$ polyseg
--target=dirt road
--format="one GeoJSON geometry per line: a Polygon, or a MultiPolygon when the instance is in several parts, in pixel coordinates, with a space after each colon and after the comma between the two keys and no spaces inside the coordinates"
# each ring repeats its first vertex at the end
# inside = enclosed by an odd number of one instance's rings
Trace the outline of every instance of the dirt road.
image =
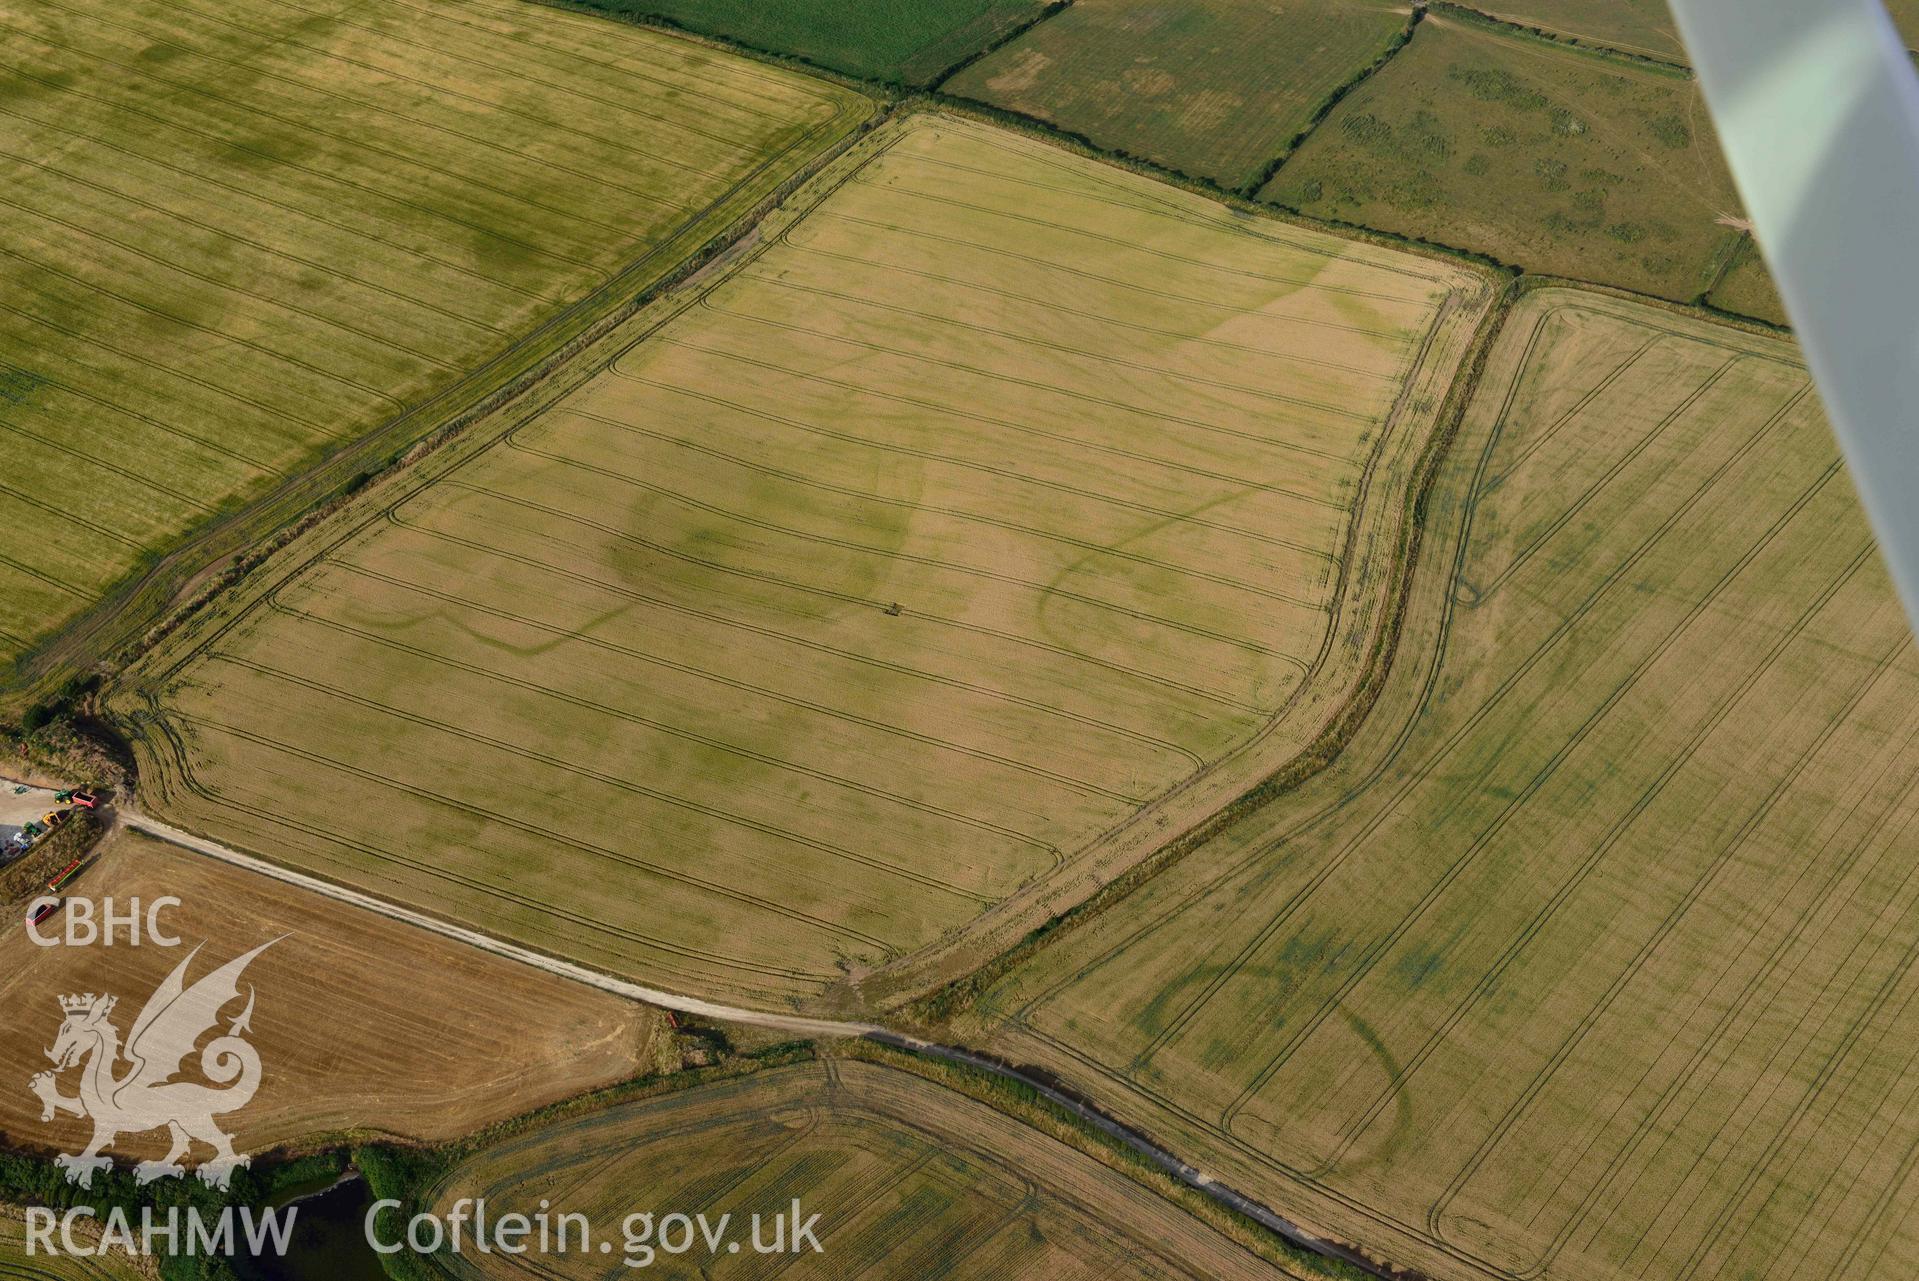
{"type": "Polygon", "coordinates": [[[1151,1164],[1216,1201],[1262,1225],[1295,1246],[1346,1263],[1385,1281],[1421,1281],[1416,1274],[1393,1270],[1340,1243],[1316,1237],[1279,1213],[1205,1173],[1095,1106],[1017,1068],[967,1049],[930,1043],[874,1024],[813,1019],[729,1006],[639,985],[522,947],[242,853],[124,807],[114,817],[115,821],[174,845],[217,859],[603,990],[671,1010],[726,1021],[776,1029],[814,1038],[863,1038],[958,1063],[1020,1083],[1146,1158],[1151,1164]]]}
{"type": "Polygon", "coordinates": [[[636,984],[532,950],[243,853],[182,830],[123,806],[116,814],[117,822],[169,843],[398,920],[587,985],[667,1009],[725,1021],[767,1027],[810,1037],[864,1037],[884,1030],[877,1025],[806,1018],[728,1006],[636,984]]]}

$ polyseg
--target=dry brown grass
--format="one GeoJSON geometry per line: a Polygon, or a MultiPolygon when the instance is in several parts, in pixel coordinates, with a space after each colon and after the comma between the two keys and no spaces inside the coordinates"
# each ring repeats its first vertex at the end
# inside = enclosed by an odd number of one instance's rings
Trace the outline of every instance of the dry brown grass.
{"type": "MultiPolygon", "coordinates": [[[[561,1098],[635,1075],[650,1068],[665,1019],[658,1012],[255,874],[122,830],[72,890],[95,900],[177,896],[183,904],[163,917],[182,947],[36,948],[16,918],[0,932],[0,1007],[8,1011],[0,1046],[0,1134],[18,1144],[69,1149],[86,1137],[82,1122],[67,1117],[45,1125],[24,1082],[48,1066],[43,1054],[61,1020],[55,998],[71,992],[107,992],[121,997],[115,1021],[124,1032],[150,992],[194,946],[204,944],[189,979],[265,941],[284,936],[251,965],[244,980],[258,990],[253,1039],[265,1066],[265,1080],[252,1105],[227,1120],[241,1151],[254,1152],[342,1131],[382,1133],[422,1140],[443,1140],[561,1098]]],[[[115,1150],[149,1157],[165,1147],[160,1134],[115,1150]]]]}

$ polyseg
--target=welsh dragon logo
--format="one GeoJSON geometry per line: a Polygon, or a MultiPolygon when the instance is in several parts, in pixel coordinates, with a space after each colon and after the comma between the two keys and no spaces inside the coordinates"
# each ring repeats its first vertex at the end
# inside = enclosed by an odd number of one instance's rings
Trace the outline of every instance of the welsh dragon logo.
{"type": "Polygon", "coordinates": [[[249,985],[244,1010],[199,1052],[200,1071],[213,1085],[175,1079],[205,1032],[215,1028],[225,1007],[240,997],[239,979],[249,963],[269,946],[270,942],[241,955],[187,987],[185,974],[200,949],[196,947],[157,988],[132,1024],[124,1045],[111,1019],[118,997],[90,993],[59,998],[64,1020],[48,1056],[56,1067],[33,1077],[28,1086],[43,1102],[42,1122],[64,1113],[92,1119],[95,1131],[83,1152],[56,1157],[69,1182],[90,1188],[93,1172],[109,1168],[112,1160],[101,1153],[121,1135],[166,1128],[172,1145],[165,1159],[138,1163],[134,1173],[139,1184],[187,1172],[182,1162],[196,1140],[215,1149],[213,1159],[200,1165],[197,1175],[211,1187],[226,1189],[234,1170],[250,1163],[213,1118],[239,1110],[250,1102],[262,1081],[259,1054],[241,1034],[249,1032],[255,997],[249,985]],[[60,1094],[59,1074],[79,1066],[78,1096],[60,1094]]]}

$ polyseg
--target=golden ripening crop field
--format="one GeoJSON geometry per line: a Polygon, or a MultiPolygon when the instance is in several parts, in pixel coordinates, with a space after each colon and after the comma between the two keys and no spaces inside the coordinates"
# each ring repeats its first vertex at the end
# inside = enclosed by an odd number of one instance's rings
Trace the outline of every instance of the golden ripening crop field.
{"type": "Polygon", "coordinates": [[[215,614],[143,667],[143,783],[179,821],[254,851],[641,981],[762,1005],[863,999],[862,983],[891,993],[980,955],[962,931],[981,918],[1015,937],[1288,762],[1344,704],[1378,635],[1405,534],[1409,494],[1461,352],[1492,291],[1475,271],[1288,227],[1011,134],[921,113],[872,136],[829,168],[748,246],[581,364],[573,383],[299,547],[243,604],[215,614]]]}
{"type": "MultiPolygon", "coordinates": [[[[585,1216],[601,1239],[612,1238],[615,1267],[627,1248],[620,1224],[637,1209],[674,1206],[717,1223],[724,1214],[739,1251],[656,1253],[646,1270],[672,1277],[742,1278],[947,1277],[957,1281],[995,1281],[1016,1276],[1092,1281],[1121,1276],[1149,1281],[1249,1281],[1290,1276],[1120,1173],[981,1103],[908,1072],[855,1059],[796,1064],[589,1113],[484,1148],[442,1176],[423,1201],[444,1215],[462,1198],[484,1198],[491,1214],[536,1213],[548,1203],[585,1216]],[[817,1212],[820,1250],[767,1256],[752,1250],[752,1216],[762,1219],[761,1243],[797,1198],[806,1217],[817,1212]]],[[[607,1255],[577,1250],[565,1255],[445,1255],[446,1272],[460,1281],[505,1281],[517,1277],[598,1278],[607,1275],[607,1255]]]]}
{"type": "Polygon", "coordinates": [[[1881,1278],[1919,1271],[1919,1237],[1905,1192],[1919,1147],[1912,1046],[1919,1041],[1919,885],[1912,858],[1919,819],[1919,658],[1803,369],[1790,345],[1652,307],[1556,287],[1530,292],[1510,316],[1440,482],[1399,658],[1373,717],[1334,768],[1205,845],[1140,892],[1044,949],[985,996],[976,1013],[1002,1055],[1050,1068],[1241,1188],[1404,1265],[1444,1278],[1881,1278]]]}
{"type": "Polygon", "coordinates": [[[114,646],[94,633],[54,639],[83,615],[95,624],[146,592],[119,634],[137,636],[182,577],[249,538],[222,523],[255,502],[257,538],[348,480],[354,461],[315,481],[314,464],[359,440],[365,466],[375,466],[644,288],[871,111],[864,96],[669,37],[525,4],[472,0],[385,3],[38,0],[0,12],[0,385],[0,673],[31,655],[23,680],[57,657],[79,663],[114,646]],[[149,584],[142,576],[192,531],[207,555],[149,584]]]}

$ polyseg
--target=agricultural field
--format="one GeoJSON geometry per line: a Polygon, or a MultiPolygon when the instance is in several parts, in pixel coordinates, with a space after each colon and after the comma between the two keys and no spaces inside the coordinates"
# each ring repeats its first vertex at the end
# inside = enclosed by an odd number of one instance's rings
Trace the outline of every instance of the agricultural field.
{"type": "Polygon", "coordinates": [[[1781,325],[1789,323],[1775,285],[1755,244],[1749,237],[1741,246],[1725,273],[1710,292],[1707,301],[1723,310],[1781,325]]]}
{"type": "MultiPolygon", "coordinates": [[[[1290,1276],[1094,1159],[971,1099],[910,1073],[858,1060],[829,1060],[772,1069],[563,1121],[494,1145],[454,1168],[423,1200],[442,1215],[461,1197],[484,1198],[490,1213],[535,1213],[546,1202],[585,1216],[603,1232],[639,1207],[671,1207],[712,1220],[729,1213],[742,1239],[754,1213],[769,1221],[797,1198],[806,1212],[818,1211],[821,1252],[770,1259],[751,1252],[659,1254],[648,1271],[671,1277],[729,1278],[778,1274],[783,1278],[873,1276],[991,1281],[1018,1275],[1060,1281],[1284,1278],[1290,1276]]],[[[608,1274],[606,1256],[580,1252],[518,1256],[466,1252],[436,1256],[441,1270],[463,1281],[503,1281],[514,1277],[599,1278],[608,1274]]]]}
{"type": "Polygon", "coordinates": [[[1687,75],[1526,35],[1447,12],[1426,18],[1407,47],[1345,98],[1265,186],[1260,197],[1303,213],[1467,249],[1532,272],[1623,287],[1686,302],[1706,290],[1720,258],[1739,238],[1740,206],[1696,87],[1687,75]]]}
{"type": "Polygon", "coordinates": [[[931,85],[951,68],[1041,12],[1046,0],[877,0],[853,5],[841,0],[785,0],[773,5],[754,0],[580,0],[585,6],[625,17],[661,19],[685,29],[779,54],[790,55],[848,75],[912,86],[931,85]]]}
{"type": "Polygon", "coordinates": [[[1252,217],[1028,138],[920,112],[874,133],[824,171],[743,252],[636,319],[534,407],[515,411],[293,548],[254,587],[150,657],[115,706],[140,743],[143,795],[189,828],[420,909],[649,984],[759,1006],[858,1004],[932,953],[959,970],[1013,939],[1289,762],[1344,705],[1379,634],[1397,576],[1410,489],[1462,352],[1492,292],[1475,271],[1252,217]]]}
{"type": "Polygon", "coordinates": [[[1557,288],[1529,292],[1509,318],[1440,479],[1399,656],[1375,712],[1334,768],[1231,828],[1125,900],[1030,956],[967,1014],[1005,1057],[1047,1067],[1253,1196],[1427,1275],[1466,1278],[1869,1278],[1919,1275],[1919,1230],[1907,1212],[1919,1131],[1911,1048],[1919,1042],[1919,882],[1911,856],[1919,819],[1919,657],[1792,345],[1605,296],[1557,288]]]}
{"type": "Polygon", "coordinates": [[[528,5],[481,0],[404,0],[373,6],[287,0],[48,0],[9,7],[0,25],[8,63],[0,87],[7,183],[0,199],[0,430],[8,466],[0,480],[0,682],[37,680],[50,664],[93,661],[141,630],[175,587],[217,555],[246,546],[531,365],[667,271],[871,111],[862,96],[662,34],[528,5]],[[135,590],[133,577],[195,530],[201,557],[135,590]],[[105,635],[102,620],[137,596],[147,608],[105,635]],[[85,614],[98,626],[56,644],[50,638],[85,614]],[[229,520],[247,502],[250,523],[229,520]]]}
{"type": "MultiPolygon", "coordinates": [[[[10,1016],[0,1028],[0,1076],[17,1088],[0,1089],[0,1135],[21,1146],[76,1151],[91,1124],[65,1115],[43,1124],[39,1101],[23,1084],[48,1066],[44,1053],[61,1021],[56,997],[77,992],[112,993],[121,999],[115,1021],[124,1032],[163,978],[195,947],[203,948],[190,973],[192,979],[270,939],[280,939],[248,967],[246,980],[258,993],[252,1033],[266,1072],[254,1102],[232,1119],[237,1146],[248,1153],[350,1131],[440,1142],[542,1105],[651,1071],[671,1036],[660,1012],[123,829],[73,887],[98,904],[111,897],[120,911],[170,895],[182,901],[160,918],[182,946],[130,945],[38,948],[12,912],[0,936],[0,999],[10,1016]]],[[[159,1131],[126,1138],[116,1150],[140,1159],[162,1155],[167,1137],[159,1131]]],[[[62,917],[42,925],[42,933],[59,938],[62,917]]]]}
{"type": "MultiPolygon", "coordinates": [[[[149,1274],[129,1257],[113,1254],[103,1257],[49,1256],[39,1251],[30,1256],[27,1251],[26,1222],[21,1214],[10,1208],[0,1208],[0,1276],[10,1281],[138,1281],[149,1274]]],[[[76,1226],[76,1236],[85,1236],[76,1226]]]]}
{"type": "MultiPolygon", "coordinates": [[[[1505,20],[1596,45],[1619,49],[1666,61],[1684,63],[1689,61],[1666,0],[1496,0],[1483,2],[1469,6],[1505,20]]],[[[1919,43],[1919,0],[1887,0],[1888,11],[1909,44],[1919,43]]]]}
{"type": "Polygon", "coordinates": [[[1407,31],[1409,10],[1388,0],[1174,0],[1079,0],[961,72],[943,90],[1036,117],[1109,148],[1235,189],[1256,185],[1271,163],[1287,152],[1331,95],[1386,53],[1407,31]]]}

